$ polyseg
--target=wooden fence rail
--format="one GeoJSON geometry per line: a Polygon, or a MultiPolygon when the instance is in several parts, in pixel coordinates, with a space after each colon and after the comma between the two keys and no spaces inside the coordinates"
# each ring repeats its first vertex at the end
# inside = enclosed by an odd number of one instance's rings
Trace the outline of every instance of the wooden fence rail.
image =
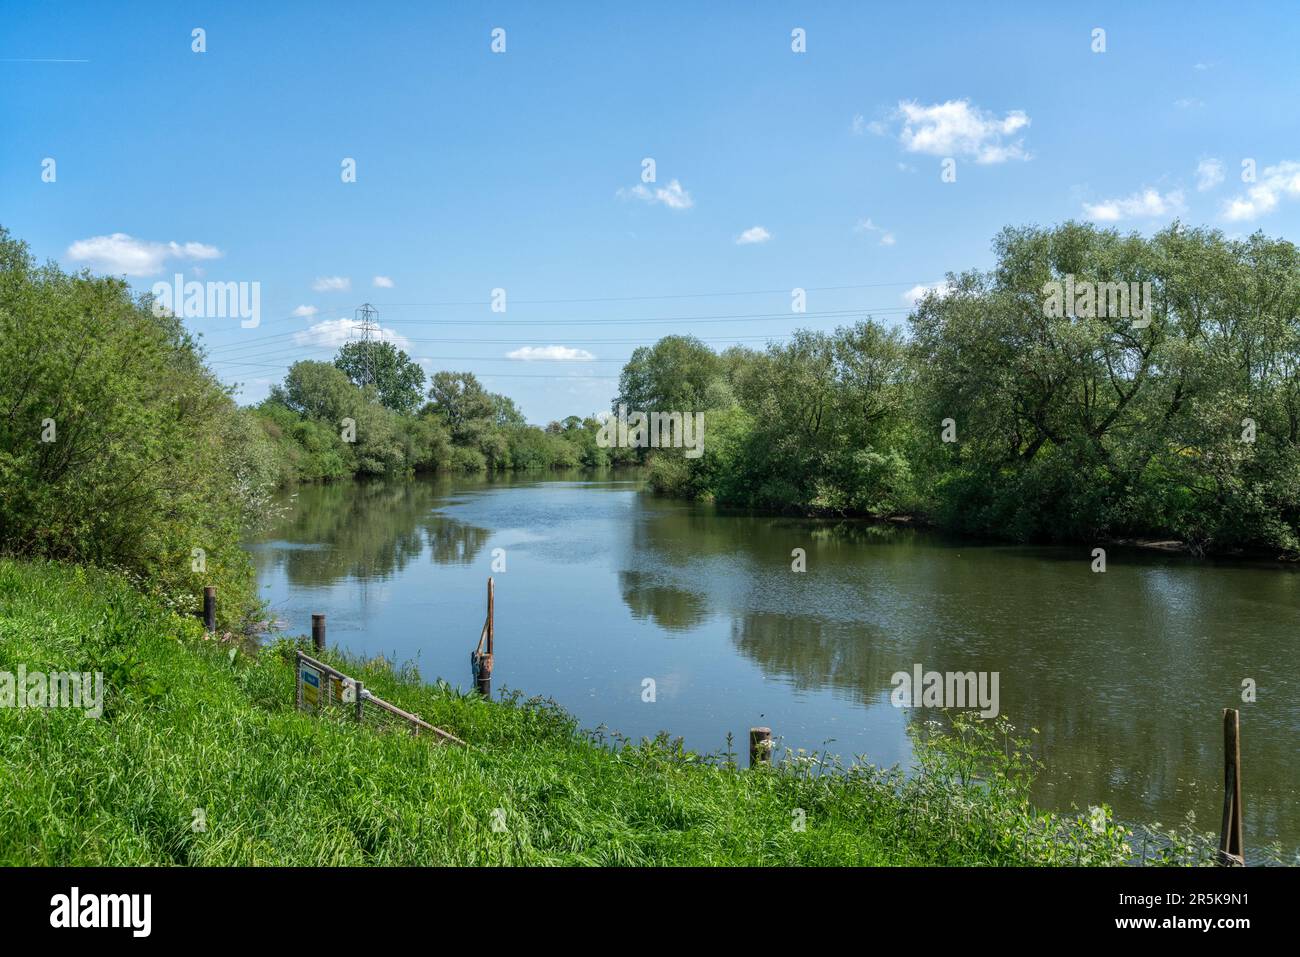
{"type": "Polygon", "coordinates": [[[381,730],[403,730],[413,735],[427,734],[440,743],[467,746],[463,740],[374,695],[364,687],[364,683],[299,650],[295,654],[295,703],[299,711],[321,714],[333,711],[361,723],[366,723],[381,730]]]}

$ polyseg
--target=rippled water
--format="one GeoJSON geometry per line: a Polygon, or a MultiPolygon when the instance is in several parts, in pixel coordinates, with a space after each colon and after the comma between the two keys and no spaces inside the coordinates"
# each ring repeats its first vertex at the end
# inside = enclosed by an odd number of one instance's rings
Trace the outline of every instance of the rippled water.
{"type": "Polygon", "coordinates": [[[1000,709],[1021,729],[1038,728],[1036,752],[1049,767],[1036,788],[1039,803],[1062,809],[1108,802],[1122,818],[1173,825],[1194,811],[1200,830],[1217,830],[1222,800],[1221,708],[1241,707],[1244,797],[1247,845],[1277,840],[1289,849],[1300,846],[1296,761],[1300,735],[1300,575],[1288,567],[1222,563],[1111,549],[1105,574],[1091,572],[1091,547],[1026,547],[974,543],[906,529],[731,514],[652,496],[635,477],[558,480],[464,478],[302,487],[285,501],[287,516],[265,539],[252,543],[264,597],[292,633],[308,633],[311,612],[327,613],[330,644],[397,660],[418,659],[422,674],[470,687],[469,656],[482,627],[488,574],[497,579],[495,684],[555,698],[590,728],[602,724],[636,738],[665,729],[699,751],[722,751],[729,731],[743,752],[749,726],[770,725],[784,747],[830,750],[887,765],[910,760],[906,726],[928,715],[891,705],[891,675],[922,663],[926,670],[999,672],[1000,709]],[[807,551],[807,573],[790,571],[794,548],[807,551]],[[1241,702],[1243,679],[1256,682],[1258,701],[1241,702]],[[505,572],[491,572],[494,550],[504,548],[505,572]],[[655,702],[642,701],[646,678],[655,681],[655,702]]]}

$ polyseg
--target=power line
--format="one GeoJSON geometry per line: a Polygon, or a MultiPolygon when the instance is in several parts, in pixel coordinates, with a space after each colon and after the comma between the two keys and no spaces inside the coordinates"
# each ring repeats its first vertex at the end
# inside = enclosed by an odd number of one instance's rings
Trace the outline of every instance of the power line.
{"type": "MultiPolygon", "coordinates": [[[[791,288],[762,290],[744,290],[675,294],[640,295],[615,297],[576,297],[541,299],[512,299],[512,303],[516,305],[565,304],[586,304],[608,302],[628,302],[737,297],[759,295],[790,295],[791,288]]],[[[806,292],[827,292],[877,288],[908,287],[926,284],[922,281],[891,281],[871,283],[835,285],[815,287],[801,287],[806,292]]],[[[493,305],[491,300],[463,300],[459,301],[438,301],[418,303],[370,303],[374,307],[397,308],[424,307],[480,307],[493,305]]],[[[293,314],[264,322],[259,326],[266,326],[296,319],[315,317],[293,314]]]]}
{"type": "MultiPolygon", "coordinates": [[[[702,315],[637,318],[549,320],[491,320],[492,326],[582,326],[655,324],[660,323],[707,323],[749,321],[811,320],[909,312],[910,306],[883,306],[813,312],[747,313],[720,315],[702,315]]],[[[309,329],[254,338],[244,342],[229,343],[208,349],[209,354],[247,348],[255,349],[268,341],[309,334],[309,329]]],[[[442,325],[482,325],[483,319],[448,320],[428,319],[389,320],[389,325],[407,324],[442,325]]],[[[382,338],[383,328],[381,324],[378,329],[382,338]]],[[[417,341],[404,336],[407,341],[417,341]]]]}
{"type": "MultiPolygon", "coordinates": [[[[410,342],[449,344],[481,344],[502,346],[523,345],[539,345],[554,344],[552,339],[517,339],[503,340],[487,338],[417,338],[406,340],[410,342]]],[[[701,342],[714,343],[773,342],[790,338],[792,334],[773,334],[762,336],[712,337],[695,337],[701,342]]],[[[336,345],[323,345],[313,346],[305,345],[290,349],[286,353],[256,354],[261,358],[273,358],[280,354],[293,356],[301,352],[332,352],[336,345]]],[[[587,345],[594,344],[646,344],[643,338],[606,339],[568,339],[569,342],[587,345]]],[[[208,361],[211,365],[239,364],[241,356],[225,356],[208,361]]]]}
{"type": "MultiPolygon", "coordinates": [[[[643,318],[540,320],[487,320],[494,326],[521,325],[526,326],[549,325],[565,326],[576,325],[613,325],[682,322],[718,322],[812,318],[829,318],[870,313],[890,313],[910,311],[910,307],[857,308],[809,313],[780,312],[776,313],[751,313],[705,316],[676,316],[643,318]]],[[[484,319],[453,320],[415,319],[411,320],[389,320],[389,325],[410,324],[444,325],[483,324],[484,319]]]]}
{"type": "MultiPolygon", "coordinates": [[[[675,294],[647,295],[616,297],[595,297],[540,299],[512,299],[515,304],[569,304],[611,302],[623,302],[758,295],[790,295],[792,288],[777,289],[675,294]]],[[[888,282],[812,287],[800,287],[806,292],[839,291],[862,289],[921,285],[921,282],[895,282],[888,282]]],[[[491,306],[491,300],[477,301],[406,303],[378,303],[386,307],[436,307],[491,306]]]]}

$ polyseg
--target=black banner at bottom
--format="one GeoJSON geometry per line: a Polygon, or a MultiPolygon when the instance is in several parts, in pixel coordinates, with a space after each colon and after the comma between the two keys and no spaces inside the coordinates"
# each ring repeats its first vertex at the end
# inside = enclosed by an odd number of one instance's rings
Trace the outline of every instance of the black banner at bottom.
{"type": "Polygon", "coordinates": [[[873,933],[888,933],[891,925],[922,946],[989,939],[987,933],[1041,929],[1064,937],[1196,935],[1212,939],[1260,930],[1278,931],[1295,922],[1296,868],[1102,869],[588,870],[566,869],[29,869],[0,870],[0,916],[9,941],[37,936],[93,938],[127,944],[220,942],[214,935],[247,934],[249,942],[296,941],[313,948],[336,936],[375,943],[407,941],[412,933],[443,933],[442,921],[486,931],[494,943],[505,940],[536,941],[547,934],[662,932],[665,925],[676,934],[679,922],[717,924],[732,939],[769,931],[774,923],[809,921],[815,926],[870,927],[873,933]]]}

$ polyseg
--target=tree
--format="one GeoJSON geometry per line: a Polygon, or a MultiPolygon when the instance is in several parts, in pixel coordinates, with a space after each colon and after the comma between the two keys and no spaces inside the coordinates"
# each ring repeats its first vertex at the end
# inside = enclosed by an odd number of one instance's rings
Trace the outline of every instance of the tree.
{"type": "Polygon", "coordinates": [[[328,362],[304,360],[291,366],[283,385],[273,387],[269,402],[281,404],[304,417],[323,423],[334,433],[340,454],[350,458],[351,470],[363,474],[383,474],[399,471],[408,464],[405,458],[397,413],[367,400],[363,391],[355,386],[343,371],[328,362]]]}
{"type": "Polygon", "coordinates": [[[1151,534],[1177,534],[1196,548],[1254,543],[1296,551],[1300,496],[1294,477],[1300,457],[1295,400],[1300,382],[1300,256],[1292,244],[1259,236],[1231,242],[1216,231],[1190,230],[1177,223],[1150,238],[1068,222],[1060,227],[1005,229],[995,241],[996,269],[952,278],[948,295],[927,297],[911,319],[921,421],[931,440],[920,445],[942,520],[957,527],[1027,538],[1089,538],[1151,534]],[[1063,310],[1051,299],[1068,282],[1073,289],[1150,283],[1144,318],[1079,299],[1063,310]],[[959,442],[939,445],[939,422],[945,417],[956,421],[959,442]]]}
{"type": "Polygon", "coordinates": [[[145,588],[167,596],[192,595],[205,583],[221,588],[223,619],[233,620],[257,601],[251,565],[239,545],[243,530],[264,518],[276,468],[272,447],[262,429],[203,365],[200,351],[178,318],[153,315],[148,298],[136,300],[120,279],[65,273],[53,264],[36,267],[26,247],[0,227],[0,410],[0,548],[11,554],[36,555],[124,569],[145,588]]]}
{"type": "Polygon", "coordinates": [[[484,389],[473,373],[460,373],[441,371],[433,374],[429,391],[430,409],[446,422],[451,432],[453,440],[459,443],[468,437],[471,424],[478,420],[493,419],[497,411],[493,396],[484,389]]]}
{"type": "Polygon", "coordinates": [[[374,385],[381,404],[394,411],[404,414],[412,413],[422,398],[425,382],[425,375],[422,369],[392,343],[383,341],[356,341],[347,343],[341,347],[334,361],[336,367],[346,373],[350,380],[358,386],[374,385]]]}
{"type": "Polygon", "coordinates": [[[357,405],[360,394],[345,372],[326,362],[310,360],[294,362],[281,385],[272,386],[271,399],[302,415],[339,426],[343,418],[350,417],[357,405]]]}
{"type": "Polygon", "coordinates": [[[712,386],[715,391],[721,380],[722,367],[716,354],[696,338],[688,336],[670,336],[660,339],[654,346],[637,348],[621,372],[619,394],[615,404],[625,404],[630,411],[691,412],[700,411],[710,406],[712,386]]]}

